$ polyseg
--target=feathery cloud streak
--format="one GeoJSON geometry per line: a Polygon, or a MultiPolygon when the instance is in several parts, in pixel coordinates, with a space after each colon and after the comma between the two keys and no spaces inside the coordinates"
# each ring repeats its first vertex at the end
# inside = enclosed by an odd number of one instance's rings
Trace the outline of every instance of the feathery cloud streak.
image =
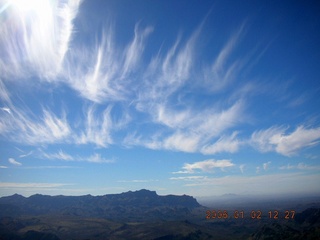
{"type": "Polygon", "coordinates": [[[96,153],[92,155],[87,157],[79,156],[71,156],[71,155],[66,153],[61,150],[60,150],[56,153],[46,153],[42,152],[39,156],[41,158],[49,159],[54,160],[73,161],[83,161],[93,163],[114,163],[114,160],[110,159],[107,159],[96,153]]]}
{"type": "Polygon", "coordinates": [[[251,139],[251,143],[262,152],[266,152],[273,151],[286,156],[292,156],[296,154],[300,150],[307,147],[313,146],[319,143],[320,135],[320,128],[306,128],[303,126],[298,126],[296,130],[289,134],[285,133],[287,129],[283,127],[272,127],[268,129],[264,130],[256,131],[252,134],[251,139]]]}
{"type": "Polygon", "coordinates": [[[10,163],[13,165],[19,166],[23,165],[21,163],[12,158],[9,158],[8,161],[10,163]]]}
{"type": "Polygon", "coordinates": [[[65,2],[53,1],[37,1],[34,3],[31,2],[27,4],[22,1],[11,1],[5,10],[12,16],[6,23],[0,25],[0,48],[3,49],[3,54],[0,60],[0,71],[6,79],[36,75],[45,80],[50,81],[61,71],[62,66],[65,55],[68,49],[71,36],[73,29],[73,21],[77,14],[81,1],[79,0],[69,0],[65,2]]]}
{"type": "Polygon", "coordinates": [[[134,32],[134,39],[122,50],[116,45],[112,28],[111,27],[103,29],[101,38],[93,48],[89,48],[85,45],[79,47],[68,53],[66,64],[65,75],[67,83],[83,97],[97,103],[102,103],[108,101],[114,101],[125,100],[128,96],[132,95],[128,88],[132,83],[137,66],[141,59],[145,45],[146,38],[153,31],[153,27],[147,27],[143,29],[137,23],[134,32]]]}
{"type": "Polygon", "coordinates": [[[183,167],[182,166],[182,171],[176,172],[173,173],[193,173],[197,170],[199,170],[203,172],[209,172],[213,171],[214,168],[218,168],[223,169],[228,167],[232,167],[235,165],[230,161],[232,160],[219,160],[210,159],[206,160],[193,163],[185,163],[183,167]]]}
{"type": "Polygon", "coordinates": [[[53,143],[60,142],[68,138],[71,134],[71,130],[64,113],[62,117],[57,116],[53,113],[48,110],[44,109],[43,110],[42,118],[38,119],[34,119],[33,114],[28,114],[28,112],[14,107],[12,105],[10,114],[6,113],[8,112],[2,113],[0,112],[1,119],[0,120],[0,134],[5,135],[7,138],[17,142],[24,142],[30,144],[49,143],[53,143]]]}

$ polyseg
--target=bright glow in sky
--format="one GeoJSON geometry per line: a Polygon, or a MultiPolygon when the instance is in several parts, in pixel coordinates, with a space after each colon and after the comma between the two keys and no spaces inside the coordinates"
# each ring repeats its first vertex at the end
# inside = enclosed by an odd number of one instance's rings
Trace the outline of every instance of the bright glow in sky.
{"type": "Polygon", "coordinates": [[[64,0],[18,1],[0,0],[0,196],[17,193],[27,196],[36,193],[48,194],[80,195],[84,194],[101,195],[145,188],[156,191],[160,194],[187,194],[195,196],[223,195],[228,193],[251,194],[319,193],[320,171],[320,100],[319,96],[320,88],[320,28],[319,7],[317,3],[298,1],[172,1],[166,0],[142,1],[64,0]]]}

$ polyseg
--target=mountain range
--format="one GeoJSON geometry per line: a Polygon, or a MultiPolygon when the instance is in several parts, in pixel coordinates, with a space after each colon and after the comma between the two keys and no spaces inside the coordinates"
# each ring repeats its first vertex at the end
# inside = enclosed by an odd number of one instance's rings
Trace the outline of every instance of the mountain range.
{"type": "MultiPolygon", "coordinates": [[[[118,194],[109,194],[101,196],[86,195],[82,196],[51,196],[38,194],[26,197],[17,194],[0,198],[0,240],[47,240],[77,239],[82,240],[93,239],[98,240],[103,239],[118,240],[130,239],[175,240],[225,239],[246,239],[250,240],[283,239],[320,239],[320,207],[307,208],[303,211],[296,213],[294,218],[288,220],[282,219],[277,220],[266,217],[260,220],[251,218],[248,213],[246,218],[235,219],[231,213],[228,218],[206,219],[207,211],[220,210],[213,206],[209,208],[200,205],[194,197],[185,195],[178,196],[174,195],[159,196],[156,192],[143,189],[138,191],[131,191],[118,194]]],[[[269,205],[262,202],[266,207],[262,211],[266,212],[269,205]]],[[[254,205],[248,203],[248,209],[254,205]]],[[[317,200],[315,206],[319,205],[317,200]]]]}
{"type": "Polygon", "coordinates": [[[24,197],[17,194],[10,196],[0,198],[0,216],[42,215],[43,214],[57,214],[67,216],[75,216],[101,218],[116,220],[128,220],[133,219],[136,221],[143,221],[157,219],[173,219],[182,218],[190,214],[193,209],[201,206],[195,198],[186,195],[180,196],[173,195],[159,196],[155,191],[143,190],[126,192],[119,194],[109,194],[101,196],[93,196],[89,195],[81,196],[52,196],[36,194],[29,197],[24,197]]]}

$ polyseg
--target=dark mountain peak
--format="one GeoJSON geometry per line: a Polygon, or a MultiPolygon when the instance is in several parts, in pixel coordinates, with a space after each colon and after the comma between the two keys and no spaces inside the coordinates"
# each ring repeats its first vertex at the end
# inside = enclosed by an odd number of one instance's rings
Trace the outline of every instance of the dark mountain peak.
{"type": "Polygon", "coordinates": [[[155,192],[157,191],[152,191],[145,189],[140,189],[142,190],[132,191],[126,192],[122,193],[122,194],[135,197],[158,197],[157,193],[155,192]]]}
{"type": "Polygon", "coordinates": [[[189,208],[194,208],[199,207],[201,206],[194,197],[186,195],[178,196],[180,195],[167,195],[165,196],[161,196],[165,205],[172,206],[177,206],[189,208]]]}
{"type": "Polygon", "coordinates": [[[55,198],[55,197],[49,195],[35,194],[33,195],[32,195],[26,199],[29,201],[39,202],[49,200],[55,198]]]}
{"type": "Polygon", "coordinates": [[[14,195],[2,197],[4,198],[19,199],[25,199],[25,197],[19,194],[15,193],[14,195]]]}
{"type": "Polygon", "coordinates": [[[41,198],[47,196],[45,195],[39,194],[35,194],[33,195],[32,195],[28,197],[29,199],[36,198],[41,198]]]}
{"type": "Polygon", "coordinates": [[[24,198],[25,197],[19,194],[15,193],[15,194],[11,196],[13,197],[19,197],[22,198],[20,197],[24,198]]]}
{"type": "Polygon", "coordinates": [[[23,196],[16,193],[16,194],[9,196],[1,197],[0,199],[0,203],[3,202],[11,203],[15,203],[25,201],[26,198],[23,196]]]}
{"type": "Polygon", "coordinates": [[[25,197],[19,194],[15,193],[14,195],[10,196],[12,199],[17,199],[18,200],[25,199],[25,197]]]}

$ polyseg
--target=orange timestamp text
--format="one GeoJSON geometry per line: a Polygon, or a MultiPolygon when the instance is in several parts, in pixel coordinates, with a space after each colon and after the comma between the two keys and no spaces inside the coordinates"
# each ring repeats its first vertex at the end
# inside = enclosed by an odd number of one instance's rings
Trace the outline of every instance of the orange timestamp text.
{"type": "Polygon", "coordinates": [[[247,212],[243,210],[236,210],[232,211],[222,210],[207,210],[206,213],[206,219],[210,220],[211,219],[242,219],[246,218],[259,220],[262,219],[284,219],[288,220],[290,219],[294,219],[295,215],[295,211],[293,210],[283,210],[285,211],[272,210],[265,212],[260,211],[262,210],[254,210],[247,212]]]}

